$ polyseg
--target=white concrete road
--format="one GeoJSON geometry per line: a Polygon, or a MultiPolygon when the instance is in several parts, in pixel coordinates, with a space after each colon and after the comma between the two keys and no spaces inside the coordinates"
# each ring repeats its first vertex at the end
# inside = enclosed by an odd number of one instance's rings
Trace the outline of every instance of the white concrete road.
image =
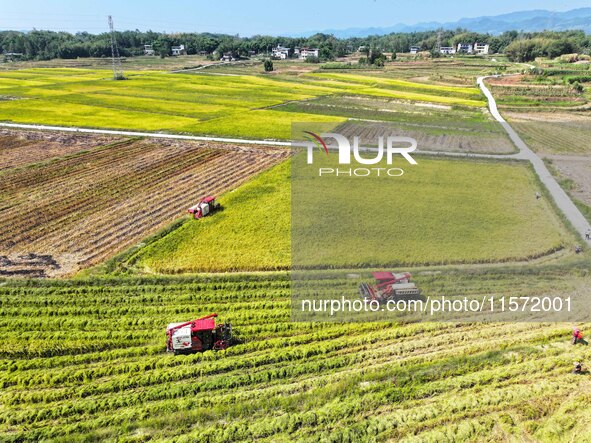
{"type": "MultiPolygon", "coordinates": [[[[511,157],[530,161],[541,181],[547,188],[558,207],[584,240],[587,232],[591,229],[591,225],[575,205],[571,199],[554,178],[549,171],[541,158],[527,146],[517,133],[499,113],[496,102],[491,92],[486,86],[484,82],[485,78],[494,78],[499,76],[490,76],[486,77],[480,77],[476,80],[478,85],[487,98],[490,112],[493,116],[504,128],[515,145],[518,149],[519,153],[511,156],[511,157]]],[[[591,240],[585,240],[590,244],[591,240]]]]}
{"type": "MultiPolygon", "coordinates": [[[[306,143],[294,143],[287,141],[242,139],[202,136],[183,135],[152,132],[143,132],[99,129],[72,127],[53,126],[29,124],[21,124],[0,122],[0,127],[19,129],[55,131],[78,133],[88,133],[153,138],[170,139],[196,141],[205,141],[225,143],[231,143],[288,147],[295,146],[306,147],[306,143]]],[[[436,151],[425,151],[417,150],[416,153],[435,155],[458,157],[483,158],[510,158],[517,154],[509,155],[502,155],[436,151]]],[[[377,151],[377,148],[360,148],[360,150],[367,151],[377,151]]],[[[337,149],[336,146],[328,145],[328,149],[337,149]]]]}
{"type": "Polygon", "coordinates": [[[270,140],[255,140],[227,138],[199,136],[182,135],[150,132],[138,132],[132,131],[110,130],[70,127],[39,125],[9,123],[0,123],[0,127],[35,130],[46,130],[67,132],[80,133],[88,133],[112,135],[119,135],[137,137],[141,137],[170,139],[200,141],[208,141],[230,143],[252,144],[257,145],[284,146],[291,146],[291,142],[285,142],[270,140]]]}

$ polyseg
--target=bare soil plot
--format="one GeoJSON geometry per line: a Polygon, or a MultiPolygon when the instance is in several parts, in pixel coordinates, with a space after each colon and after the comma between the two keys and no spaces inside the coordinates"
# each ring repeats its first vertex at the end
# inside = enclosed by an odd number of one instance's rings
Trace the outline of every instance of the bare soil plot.
{"type": "Polygon", "coordinates": [[[487,83],[492,86],[511,86],[522,83],[526,75],[510,75],[512,76],[491,77],[487,79],[487,83]]]}
{"type": "Polygon", "coordinates": [[[526,113],[508,112],[503,114],[528,145],[535,151],[541,154],[558,154],[591,155],[591,147],[589,143],[591,139],[591,118],[584,113],[568,112],[534,112],[526,113]]]}
{"type": "Polygon", "coordinates": [[[77,134],[58,132],[47,132],[4,129],[0,129],[0,170],[41,162],[55,157],[59,157],[120,141],[124,138],[114,136],[77,134]]]}
{"type": "Polygon", "coordinates": [[[591,206],[591,156],[550,155],[545,157],[551,160],[553,167],[557,170],[561,177],[567,179],[568,190],[570,194],[587,205],[591,206]]]}
{"type": "Polygon", "coordinates": [[[289,154],[286,150],[195,142],[128,139],[96,149],[30,167],[6,169],[0,173],[0,256],[5,256],[6,270],[29,269],[20,257],[31,254],[49,256],[58,266],[45,266],[46,276],[70,274],[81,268],[95,264],[137,242],[149,234],[158,230],[185,213],[186,208],[204,194],[217,194],[237,186],[255,174],[279,162],[289,154]]]}

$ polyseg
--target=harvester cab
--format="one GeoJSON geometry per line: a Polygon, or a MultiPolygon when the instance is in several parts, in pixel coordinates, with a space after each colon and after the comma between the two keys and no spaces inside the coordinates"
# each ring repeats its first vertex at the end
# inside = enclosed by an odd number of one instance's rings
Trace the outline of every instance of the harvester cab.
{"type": "Polygon", "coordinates": [[[218,314],[214,313],[204,317],[187,322],[175,323],[169,324],[166,331],[167,337],[167,352],[173,352],[176,354],[187,354],[206,351],[207,350],[223,350],[230,346],[232,339],[232,331],[231,324],[220,324],[216,325],[215,320],[218,314]]]}
{"type": "Polygon", "coordinates": [[[361,283],[359,287],[360,296],[368,300],[375,300],[379,302],[386,302],[389,300],[415,300],[422,299],[420,291],[415,284],[411,282],[412,275],[407,272],[400,273],[386,272],[375,272],[372,274],[376,281],[376,285],[371,285],[367,283],[361,283]]]}
{"type": "Polygon", "coordinates": [[[188,211],[195,219],[199,219],[208,215],[221,208],[220,204],[216,201],[216,197],[212,196],[206,196],[196,205],[189,208],[188,211]]]}

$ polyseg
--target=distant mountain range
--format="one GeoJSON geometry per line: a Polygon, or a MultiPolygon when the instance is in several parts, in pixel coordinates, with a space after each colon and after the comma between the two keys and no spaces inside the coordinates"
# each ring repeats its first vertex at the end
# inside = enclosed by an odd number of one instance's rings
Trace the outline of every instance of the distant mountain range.
{"type": "MultiPolygon", "coordinates": [[[[457,21],[445,23],[435,22],[426,22],[413,25],[399,24],[388,27],[334,29],[319,31],[328,34],[332,34],[339,38],[364,37],[371,35],[381,35],[399,32],[409,32],[424,31],[440,29],[450,29],[465,28],[471,31],[496,35],[513,30],[531,32],[549,30],[554,31],[575,30],[583,30],[587,33],[591,33],[591,8],[580,8],[564,12],[556,12],[545,10],[533,10],[516,12],[494,16],[486,16],[474,18],[463,18],[457,21]]],[[[316,32],[307,32],[297,36],[309,36],[316,32]]]]}

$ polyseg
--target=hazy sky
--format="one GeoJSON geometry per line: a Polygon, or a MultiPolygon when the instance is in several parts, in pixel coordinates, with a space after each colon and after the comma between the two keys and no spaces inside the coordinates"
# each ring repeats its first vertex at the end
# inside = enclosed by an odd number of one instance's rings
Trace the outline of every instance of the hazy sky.
{"type": "Polygon", "coordinates": [[[358,27],[390,26],[399,23],[410,24],[432,21],[455,21],[461,18],[494,15],[522,10],[543,9],[562,11],[582,7],[591,7],[591,1],[570,0],[566,1],[548,0],[467,0],[461,1],[439,0],[406,1],[389,0],[304,0],[285,2],[265,0],[219,0],[215,1],[193,0],[58,0],[25,0],[17,1],[0,0],[0,30],[11,29],[21,30],[40,29],[75,31],[104,32],[107,26],[106,15],[112,14],[117,30],[134,29],[172,32],[177,31],[217,32],[242,35],[263,34],[292,34],[300,32],[358,27]]]}

